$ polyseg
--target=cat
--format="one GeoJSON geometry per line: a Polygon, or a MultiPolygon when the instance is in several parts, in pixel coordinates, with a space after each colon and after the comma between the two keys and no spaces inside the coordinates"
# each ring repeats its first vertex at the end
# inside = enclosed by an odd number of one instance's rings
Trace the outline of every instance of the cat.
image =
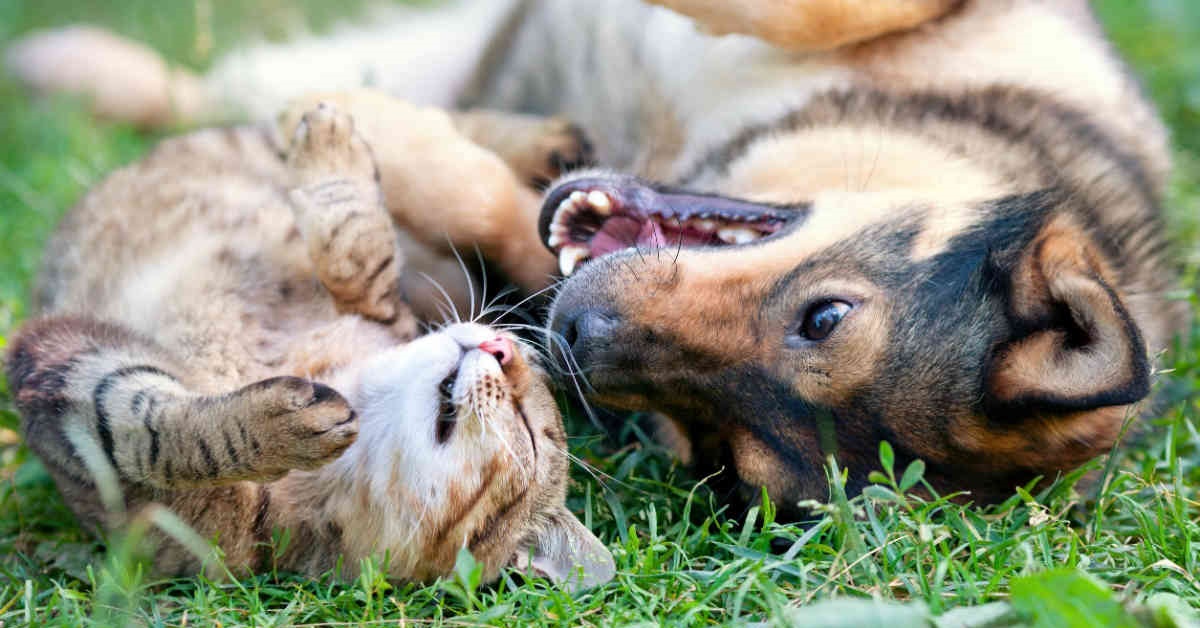
{"type": "MultiPolygon", "coordinates": [[[[34,302],[38,314],[13,340],[5,366],[27,443],[48,468],[67,503],[86,528],[99,532],[123,525],[130,515],[151,503],[166,505],[205,538],[216,538],[228,569],[240,574],[274,567],[314,575],[336,568],[353,577],[365,557],[385,558],[388,575],[396,580],[428,580],[450,572],[464,546],[483,566],[486,580],[510,565],[578,587],[605,582],[615,574],[611,553],[564,505],[568,467],[562,419],[533,350],[507,333],[476,323],[455,323],[416,338],[416,321],[398,287],[404,259],[383,200],[373,152],[345,111],[323,101],[304,113],[289,136],[270,125],[211,128],[163,141],[145,160],[115,172],[82,199],[52,236],[34,302]],[[276,531],[287,531],[286,548],[271,546],[276,531]]],[[[206,567],[201,559],[161,533],[153,566],[163,574],[186,574],[206,567]]]]}

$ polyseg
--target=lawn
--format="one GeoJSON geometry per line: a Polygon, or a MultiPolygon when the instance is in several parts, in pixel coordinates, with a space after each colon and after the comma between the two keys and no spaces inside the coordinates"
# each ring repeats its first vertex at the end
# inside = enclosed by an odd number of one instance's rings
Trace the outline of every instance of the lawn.
{"type": "MultiPolygon", "coordinates": [[[[888,449],[881,448],[878,484],[850,501],[834,487],[827,504],[813,504],[813,524],[803,527],[775,523],[769,502],[746,513],[726,513],[701,480],[671,462],[633,423],[618,434],[599,434],[585,421],[572,421],[572,451],[589,466],[575,465],[569,505],[611,546],[620,571],[613,583],[574,595],[539,581],[520,584],[506,575],[496,586],[480,587],[468,556],[454,576],[428,586],[394,585],[369,569],[354,583],[273,573],[235,581],[149,578],[130,555],[134,535],[100,545],[79,530],[46,473],[19,443],[17,418],[0,383],[0,622],[4,625],[144,624],[149,625],[324,625],[372,623],[624,624],[641,622],[698,625],[765,621],[806,625],[938,625],[1168,625],[1184,623],[1200,602],[1200,323],[1190,338],[1164,359],[1156,409],[1130,430],[1122,447],[1039,493],[1019,491],[1003,505],[982,510],[904,494],[920,482],[920,466],[893,470],[888,449]],[[1076,482],[1085,470],[1098,480],[1093,484],[1076,482]]],[[[43,242],[61,213],[106,172],[143,154],[156,139],[126,127],[95,123],[77,101],[33,101],[10,80],[0,76],[0,346],[27,313],[24,303],[43,242]]],[[[1180,295],[1200,310],[1195,288],[1200,270],[1200,4],[1189,0],[1106,0],[1096,3],[1117,46],[1131,61],[1174,131],[1177,167],[1169,202],[1170,221],[1184,278],[1180,295]]],[[[0,44],[33,28],[87,21],[148,42],[178,63],[201,69],[220,51],[250,37],[278,38],[306,25],[319,30],[350,4],[307,0],[168,1],[0,0],[0,44]]]]}

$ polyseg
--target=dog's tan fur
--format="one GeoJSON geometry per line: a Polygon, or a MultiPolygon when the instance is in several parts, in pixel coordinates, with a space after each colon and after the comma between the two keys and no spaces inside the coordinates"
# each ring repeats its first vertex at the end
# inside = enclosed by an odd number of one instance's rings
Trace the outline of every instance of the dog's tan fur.
{"type": "MultiPolygon", "coordinates": [[[[690,189],[738,206],[769,203],[802,218],[769,238],[739,246],[619,251],[589,263],[563,285],[551,316],[552,341],[567,341],[602,403],[667,412],[675,422],[673,441],[696,447],[695,460],[718,460],[725,450],[748,497],[763,485],[788,508],[801,498],[824,496],[823,455],[835,452],[860,487],[884,437],[905,457],[926,459],[933,485],[995,500],[1036,476],[1051,476],[1111,447],[1122,421],[1146,394],[1152,361],[1185,325],[1183,305],[1165,300],[1172,281],[1158,209],[1170,164],[1166,131],[1134,81],[1113,53],[1084,0],[950,0],[771,2],[660,1],[676,13],[630,0],[519,2],[497,27],[472,79],[456,92],[458,104],[566,115],[588,132],[603,170],[571,173],[547,194],[546,223],[564,191],[596,191],[650,198],[690,189]],[[818,343],[794,343],[796,326],[822,298],[853,305],[834,335],[818,343]],[[701,427],[706,437],[688,438],[679,427],[701,427]],[[957,301],[936,290],[940,281],[958,291],[957,301]]],[[[535,250],[526,233],[538,203],[528,194],[490,203],[459,189],[463,201],[427,214],[399,218],[424,243],[449,230],[451,241],[475,241],[512,276],[532,288],[548,262],[539,252],[525,269],[519,259],[535,250]]],[[[497,180],[471,150],[441,152],[446,162],[399,155],[381,171],[390,204],[420,176],[447,187],[497,180]]],[[[235,70],[267,87],[290,66],[272,49],[258,47],[198,81],[208,110],[264,102],[220,87],[235,70]]],[[[451,129],[418,108],[374,129],[373,145],[411,137],[413,127],[451,129]]],[[[34,39],[15,58],[34,83],[62,85],[44,62],[58,48],[34,39]]],[[[365,67],[380,67],[345,38],[325,48],[365,67]]],[[[393,95],[421,98],[420,85],[383,80],[393,95]]],[[[183,83],[156,69],[165,90],[183,83]]],[[[196,115],[190,104],[170,115],[196,115]]]]}

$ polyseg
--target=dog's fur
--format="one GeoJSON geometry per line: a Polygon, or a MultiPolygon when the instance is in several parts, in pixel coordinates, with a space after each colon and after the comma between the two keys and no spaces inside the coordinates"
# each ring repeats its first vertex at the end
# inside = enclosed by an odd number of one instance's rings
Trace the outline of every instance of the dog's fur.
{"type": "MultiPolygon", "coordinates": [[[[763,485],[787,512],[801,499],[826,495],[824,458],[836,453],[855,490],[864,483],[881,439],[890,440],[900,459],[924,458],[935,488],[968,490],[974,500],[997,500],[1037,476],[1050,477],[1111,448],[1124,421],[1149,392],[1153,360],[1185,325],[1184,305],[1165,300],[1172,281],[1159,210],[1169,165],[1166,132],[1082,0],[826,0],[811,2],[658,0],[672,10],[628,0],[551,0],[454,8],[478,38],[420,37],[420,20],[377,18],[367,33],[283,47],[255,47],[229,57],[204,79],[159,71],[159,100],[132,107],[150,122],[238,109],[265,115],[300,89],[346,87],[366,76],[394,95],[431,102],[565,115],[587,130],[603,170],[568,175],[548,191],[540,225],[567,267],[597,254],[598,208],[586,197],[650,230],[625,236],[628,247],[588,263],[561,285],[548,326],[566,364],[586,374],[595,401],[667,413],[698,460],[732,462],[747,496],[763,485]],[[749,243],[725,246],[711,236],[707,246],[655,236],[646,216],[662,224],[665,211],[689,220],[770,224],[749,243]],[[560,206],[593,218],[594,224],[555,220],[560,206]],[[441,63],[446,74],[433,90],[422,68],[441,63]],[[336,79],[312,70],[337,65],[336,79]]],[[[528,251],[524,234],[492,230],[526,222],[535,211],[521,199],[439,208],[413,230],[421,240],[481,238],[508,271],[532,288],[549,261],[528,251]]],[[[48,70],[49,46],[34,40],[13,57],[24,76],[47,87],[80,87],[48,70]]],[[[491,186],[487,171],[432,168],[399,157],[395,163],[476,191],[491,186]]],[[[374,143],[407,154],[409,131],[398,118],[374,143]]],[[[414,174],[384,168],[389,203],[414,174]]]]}

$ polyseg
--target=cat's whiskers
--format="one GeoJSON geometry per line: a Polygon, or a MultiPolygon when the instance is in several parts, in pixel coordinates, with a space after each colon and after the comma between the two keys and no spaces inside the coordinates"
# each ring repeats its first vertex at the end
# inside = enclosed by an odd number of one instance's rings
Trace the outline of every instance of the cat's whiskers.
{"type": "MultiPolygon", "coordinates": [[[[422,272],[420,276],[431,284],[440,294],[453,318],[453,322],[458,323],[462,322],[453,300],[441,284],[434,278],[426,273],[422,272]]],[[[449,322],[450,318],[446,313],[441,304],[438,304],[438,310],[444,321],[449,322]]]]}
{"type": "MultiPolygon", "coordinates": [[[[504,309],[493,321],[498,322],[508,315],[515,312],[523,315],[520,308],[527,303],[545,294],[550,291],[558,289],[559,285],[557,283],[553,283],[528,295],[518,302],[504,309]]],[[[480,316],[482,317],[485,313],[491,313],[493,306],[490,306],[484,310],[481,310],[480,316]]],[[[506,295],[506,291],[501,291],[493,301],[497,300],[501,297],[506,295]]],[[[495,306],[497,309],[504,306],[495,306]]]]}
{"type": "MultiPolygon", "coordinates": [[[[466,318],[471,321],[475,321],[475,315],[476,295],[474,282],[471,273],[462,257],[455,246],[447,239],[447,243],[450,247],[450,249],[457,261],[460,269],[466,281],[469,295],[469,304],[466,318]]],[[[486,295],[487,284],[486,283],[486,272],[481,272],[483,279],[482,294],[486,295]]],[[[481,271],[482,269],[482,259],[481,261],[481,271]]]]}

